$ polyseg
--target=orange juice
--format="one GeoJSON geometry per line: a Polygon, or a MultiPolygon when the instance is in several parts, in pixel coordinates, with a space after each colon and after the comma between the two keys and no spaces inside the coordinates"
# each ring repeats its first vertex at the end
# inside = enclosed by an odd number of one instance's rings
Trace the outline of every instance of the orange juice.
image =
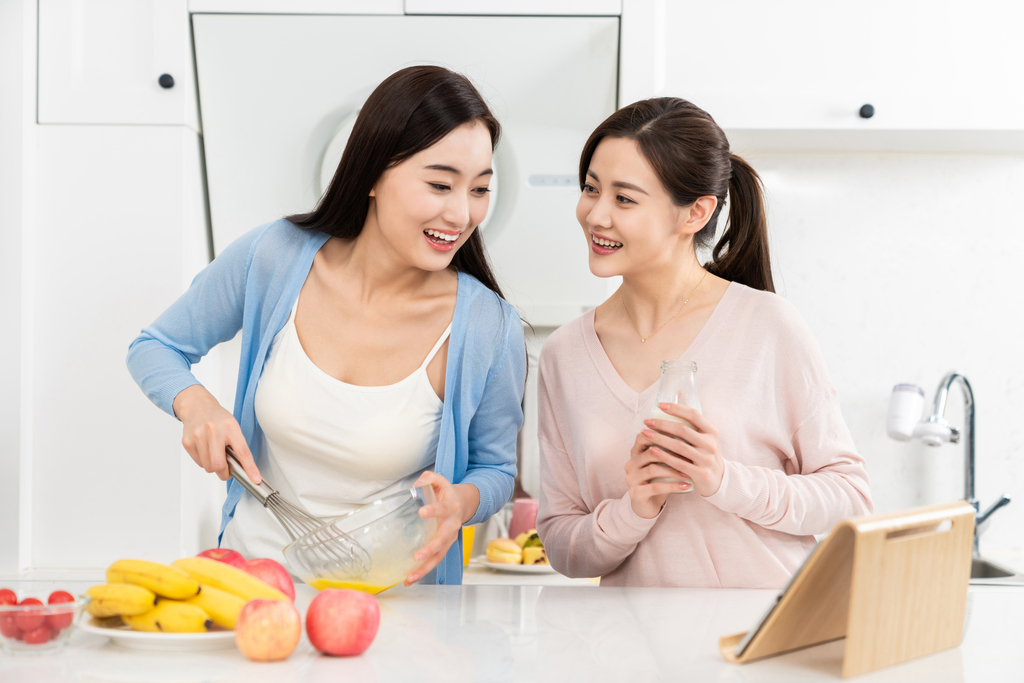
{"type": "Polygon", "coordinates": [[[380,586],[372,585],[356,581],[349,581],[326,579],[319,579],[309,582],[309,585],[319,591],[331,588],[351,589],[360,591],[375,595],[384,591],[398,584],[394,584],[387,586],[380,586]]]}
{"type": "Polygon", "coordinates": [[[464,566],[468,566],[471,556],[475,534],[475,526],[464,526],[462,529],[463,554],[464,566]]]}

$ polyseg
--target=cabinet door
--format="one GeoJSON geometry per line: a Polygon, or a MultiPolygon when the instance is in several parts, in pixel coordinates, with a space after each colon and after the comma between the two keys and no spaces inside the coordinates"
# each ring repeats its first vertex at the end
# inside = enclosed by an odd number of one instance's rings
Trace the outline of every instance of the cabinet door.
{"type": "MultiPolygon", "coordinates": [[[[42,126],[38,134],[37,181],[38,194],[31,290],[32,346],[29,354],[31,385],[26,396],[32,401],[31,567],[103,567],[119,557],[139,557],[166,562],[181,556],[183,542],[195,532],[181,525],[196,522],[189,507],[199,494],[182,488],[183,462],[189,476],[198,468],[181,452],[181,424],[149,403],[124,367],[130,341],[180,295],[186,283],[205,262],[206,247],[198,136],[179,126],[42,126]]],[[[224,490],[215,477],[206,476],[208,485],[224,490]]],[[[207,525],[217,524],[215,511],[207,525]]]]}
{"type": "Polygon", "coordinates": [[[39,0],[39,123],[170,124],[198,127],[187,0],[39,0]]]}
{"type": "Polygon", "coordinates": [[[1012,82],[1024,61],[1024,42],[1019,37],[1024,21],[1024,4],[985,0],[945,0],[915,1],[865,0],[839,3],[810,0],[722,0],[714,3],[666,2],[659,38],[663,45],[664,81],[654,86],[663,94],[682,96],[705,108],[725,129],[822,130],[1024,130],[1024,90],[1012,82]],[[869,119],[858,115],[863,104],[872,104],[876,113],[869,119]]]}

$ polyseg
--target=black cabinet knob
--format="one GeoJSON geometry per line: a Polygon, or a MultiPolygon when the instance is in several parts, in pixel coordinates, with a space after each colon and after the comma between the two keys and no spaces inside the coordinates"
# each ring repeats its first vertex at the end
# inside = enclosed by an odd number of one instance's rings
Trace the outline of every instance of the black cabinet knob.
{"type": "Polygon", "coordinates": [[[174,78],[169,74],[165,74],[159,75],[158,82],[161,87],[165,89],[169,89],[173,87],[175,83],[174,78]]]}
{"type": "Polygon", "coordinates": [[[875,108],[870,104],[864,104],[859,110],[859,117],[866,119],[873,117],[875,113],[875,108]]]}

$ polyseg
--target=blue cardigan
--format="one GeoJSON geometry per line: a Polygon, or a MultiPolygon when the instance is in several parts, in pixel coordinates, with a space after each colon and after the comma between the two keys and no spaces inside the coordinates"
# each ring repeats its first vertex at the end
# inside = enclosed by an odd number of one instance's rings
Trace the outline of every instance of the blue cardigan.
{"type": "MultiPolygon", "coordinates": [[[[242,329],[242,347],[233,414],[254,454],[261,434],[254,410],[255,392],[272,339],[285,324],[311,268],[314,256],[330,236],[302,229],[283,219],[255,228],[232,243],[192,281],[190,288],[130,344],[127,361],[132,376],[152,402],[173,416],[172,402],[180,391],[198,382],[189,369],[215,345],[233,338],[242,329]]],[[[444,406],[434,470],[454,483],[472,483],[480,490],[480,504],[469,525],[487,520],[511,498],[516,470],[516,437],[521,426],[526,367],[524,335],[520,318],[511,306],[471,276],[460,272],[447,359],[444,406]]],[[[422,580],[427,583],[460,584],[462,575],[461,535],[442,563],[422,580]]],[[[232,516],[244,489],[232,478],[223,510],[221,535],[232,516]]]]}

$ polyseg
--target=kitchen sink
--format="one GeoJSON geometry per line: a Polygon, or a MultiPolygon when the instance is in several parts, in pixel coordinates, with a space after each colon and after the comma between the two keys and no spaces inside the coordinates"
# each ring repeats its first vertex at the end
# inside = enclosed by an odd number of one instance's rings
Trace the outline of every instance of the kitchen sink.
{"type": "Polygon", "coordinates": [[[970,579],[970,583],[984,585],[1019,585],[1024,586],[1024,576],[1013,571],[976,557],[972,559],[970,579]]]}

